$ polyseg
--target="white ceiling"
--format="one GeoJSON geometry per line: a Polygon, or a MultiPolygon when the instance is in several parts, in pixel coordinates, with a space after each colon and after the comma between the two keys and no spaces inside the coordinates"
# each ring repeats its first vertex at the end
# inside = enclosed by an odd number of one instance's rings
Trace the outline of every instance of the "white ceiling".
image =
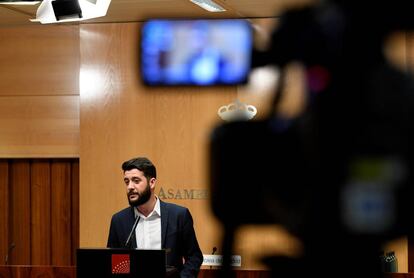
{"type": "MultiPolygon", "coordinates": [[[[315,2],[310,0],[215,0],[215,2],[226,8],[227,12],[217,13],[212,13],[204,10],[188,0],[112,0],[107,15],[104,17],[81,22],[83,23],[100,22],[133,22],[142,21],[151,18],[177,18],[181,17],[188,18],[242,18],[271,17],[278,16],[287,8],[315,2]]],[[[35,16],[38,5],[32,6],[4,5],[0,5],[0,27],[15,25],[38,24],[30,22],[29,19],[35,18],[35,16]]]]}

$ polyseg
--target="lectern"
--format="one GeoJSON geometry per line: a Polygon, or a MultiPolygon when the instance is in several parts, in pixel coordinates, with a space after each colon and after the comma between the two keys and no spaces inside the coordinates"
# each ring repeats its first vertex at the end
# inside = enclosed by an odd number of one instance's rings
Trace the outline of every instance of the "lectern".
{"type": "Polygon", "coordinates": [[[119,249],[117,248],[79,248],[77,251],[77,278],[87,278],[96,277],[105,278],[109,277],[126,278],[162,278],[166,277],[166,250],[119,249]]]}

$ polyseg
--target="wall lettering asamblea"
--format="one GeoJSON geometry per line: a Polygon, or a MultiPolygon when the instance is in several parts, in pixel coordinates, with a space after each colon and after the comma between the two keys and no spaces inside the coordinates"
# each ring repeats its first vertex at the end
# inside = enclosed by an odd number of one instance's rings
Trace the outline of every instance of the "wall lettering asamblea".
{"type": "Polygon", "coordinates": [[[204,189],[192,189],[188,188],[184,189],[166,188],[160,187],[160,189],[157,195],[162,199],[173,199],[177,200],[182,199],[208,199],[208,190],[204,189]]]}

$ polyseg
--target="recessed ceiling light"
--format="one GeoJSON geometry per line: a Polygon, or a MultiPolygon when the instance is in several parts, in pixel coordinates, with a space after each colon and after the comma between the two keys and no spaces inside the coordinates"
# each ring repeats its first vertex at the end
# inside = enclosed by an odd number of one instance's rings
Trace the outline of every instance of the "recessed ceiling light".
{"type": "Polygon", "coordinates": [[[196,4],[202,8],[208,11],[213,12],[223,12],[227,10],[224,8],[211,0],[189,0],[193,3],[196,4]]]}

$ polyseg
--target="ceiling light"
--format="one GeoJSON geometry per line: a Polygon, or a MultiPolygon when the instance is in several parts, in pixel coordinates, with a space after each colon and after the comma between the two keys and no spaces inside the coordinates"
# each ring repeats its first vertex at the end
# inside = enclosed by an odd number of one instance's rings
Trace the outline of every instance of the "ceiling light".
{"type": "Polygon", "coordinates": [[[193,3],[196,4],[202,8],[208,11],[213,12],[223,12],[227,10],[224,8],[211,0],[189,0],[193,3]]]}
{"type": "Polygon", "coordinates": [[[24,1],[10,0],[2,0],[1,2],[0,0],[0,5],[35,5],[40,3],[42,1],[36,0],[28,0],[24,1]]]}
{"type": "Polygon", "coordinates": [[[43,0],[38,9],[37,8],[36,19],[31,19],[32,22],[39,22],[43,24],[54,23],[60,23],[77,21],[81,21],[94,18],[105,16],[109,7],[111,0],[96,0],[96,4],[92,3],[87,0],[43,0]]]}

